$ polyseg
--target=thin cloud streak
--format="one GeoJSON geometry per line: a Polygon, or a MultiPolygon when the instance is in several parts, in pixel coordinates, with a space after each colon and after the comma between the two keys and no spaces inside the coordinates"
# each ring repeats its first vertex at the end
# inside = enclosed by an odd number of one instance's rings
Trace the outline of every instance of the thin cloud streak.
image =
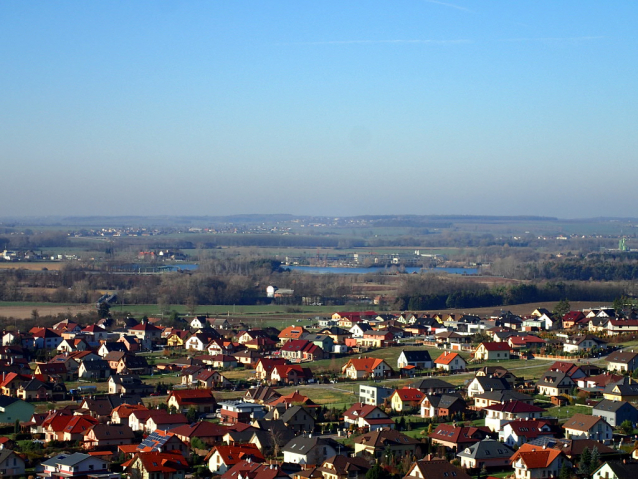
{"type": "Polygon", "coordinates": [[[458,44],[464,44],[471,43],[471,41],[466,39],[452,40],[411,40],[397,39],[395,40],[344,40],[326,41],[304,42],[280,43],[276,45],[336,45],[359,44],[365,45],[366,44],[428,44],[435,45],[458,44]]]}
{"type": "Polygon", "coordinates": [[[430,3],[444,6],[471,13],[475,13],[473,11],[467,8],[457,5],[437,0],[424,0],[428,3],[430,3]]]}
{"type": "Polygon", "coordinates": [[[604,39],[604,36],[584,36],[580,37],[556,37],[534,38],[520,38],[504,39],[498,40],[504,42],[534,42],[557,43],[570,43],[575,44],[583,42],[604,39]]]}

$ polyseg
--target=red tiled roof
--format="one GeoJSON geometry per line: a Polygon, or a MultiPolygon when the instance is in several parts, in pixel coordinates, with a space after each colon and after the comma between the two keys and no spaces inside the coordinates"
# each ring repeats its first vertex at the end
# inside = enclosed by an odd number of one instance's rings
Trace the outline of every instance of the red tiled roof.
{"type": "Polygon", "coordinates": [[[399,389],[395,390],[394,394],[398,395],[402,401],[414,402],[416,401],[420,402],[423,398],[425,396],[423,392],[415,388],[406,387],[399,389]]]}
{"type": "Polygon", "coordinates": [[[385,361],[383,359],[373,358],[357,358],[353,359],[350,359],[346,365],[343,369],[347,369],[347,367],[352,366],[358,371],[362,371],[371,372],[381,364],[385,361]]]}
{"type": "Polygon", "coordinates": [[[483,342],[480,346],[482,345],[487,351],[509,351],[510,347],[507,343],[503,342],[483,342]]]}
{"type": "Polygon", "coordinates": [[[515,462],[520,458],[528,469],[541,469],[549,467],[558,456],[562,454],[561,451],[550,448],[543,449],[542,447],[525,443],[518,449],[510,459],[511,463],[515,462]]]}
{"type": "MultiPolygon", "coordinates": [[[[442,354],[434,361],[435,363],[436,364],[450,364],[455,358],[460,357],[458,353],[452,352],[446,352],[442,354]]],[[[508,348],[509,350],[509,345],[508,348]]]]}

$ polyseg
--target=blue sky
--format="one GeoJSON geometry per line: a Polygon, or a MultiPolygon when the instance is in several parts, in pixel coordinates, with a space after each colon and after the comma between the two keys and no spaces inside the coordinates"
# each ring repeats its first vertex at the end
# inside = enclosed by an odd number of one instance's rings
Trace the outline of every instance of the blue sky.
{"type": "Polygon", "coordinates": [[[533,214],[565,217],[636,216],[638,161],[638,3],[632,2],[550,1],[516,2],[509,1],[275,2],[147,1],[64,2],[4,0],[0,4],[0,149],[3,174],[0,196],[6,215],[111,215],[278,213],[333,215],[378,214],[533,214]]]}

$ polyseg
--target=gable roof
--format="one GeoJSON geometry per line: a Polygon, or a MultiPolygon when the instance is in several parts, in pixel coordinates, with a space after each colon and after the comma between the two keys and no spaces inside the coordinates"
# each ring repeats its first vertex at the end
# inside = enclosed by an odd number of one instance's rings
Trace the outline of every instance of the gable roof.
{"type": "Polygon", "coordinates": [[[527,469],[543,469],[549,467],[552,463],[557,458],[563,453],[558,450],[550,448],[545,448],[525,443],[519,448],[510,459],[511,463],[515,463],[519,458],[524,463],[527,469]]]}
{"type": "Polygon", "coordinates": [[[569,419],[564,423],[563,428],[567,429],[571,429],[581,431],[589,431],[595,425],[599,422],[606,422],[600,417],[587,415],[579,413],[576,413],[569,419]]]}
{"type": "Polygon", "coordinates": [[[408,362],[432,362],[431,357],[428,350],[401,350],[404,356],[408,362]]]}
{"type": "Polygon", "coordinates": [[[364,357],[366,358],[354,358],[349,360],[347,364],[343,368],[344,370],[351,366],[355,368],[355,370],[360,371],[371,372],[383,363],[386,362],[382,359],[364,357]]]}
{"type": "Polygon", "coordinates": [[[447,365],[451,363],[454,359],[458,358],[464,361],[462,357],[457,353],[453,352],[445,352],[439,356],[434,362],[436,363],[434,364],[440,364],[447,365]]]}
{"type": "Polygon", "coordinates": [[[402,402],[413,402],[417,401],[420,402],[424,398],[425,394],[418,389],[409,387],[405,387],[400,389],[395,390],[392,396],[398,396],[402,402]]]}
{"type": "Polygon", "coordinates": [[[477,348],[477,349],[481,346],[483,346],[485,350],[492,352],[493,351],[510,351],[510,348],[511,349],[509,344],[505,342],[482,342],[477,348]]]}
{"type": "Polygon", "coordinates": [[[514,414],[525,413],[529,413],[542,412],[545,410],[535,405],[531,405],[521,401],[509,401],[500,404],[496,404],[486,407],[485,410],[489,410],[514,414]]]}

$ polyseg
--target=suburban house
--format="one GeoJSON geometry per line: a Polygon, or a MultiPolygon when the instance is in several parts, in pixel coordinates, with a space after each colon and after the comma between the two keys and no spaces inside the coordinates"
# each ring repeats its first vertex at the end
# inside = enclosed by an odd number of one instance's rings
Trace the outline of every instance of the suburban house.
{"type": "Polygon", "coordinates": [[[271,419],[277,421],[281,421],[286,427],[288,429],[298,434],[305,432],[310,432],[314,430],[316,422],[314,418],[310,413],[309,410],[302,406],[296,405],[288,407],[286,406],[280,407],[275,407],[264,416],[264,419],[271,419]]]}
{"type": "Polygon", "coordinates": [[[343,413],[344,423],[347,425],[352,425],[356,427],[373,431],[389,427],[393,429],[395,425],[393,418],[392,420],[385,412],[375,406],[356,403],[343,413]]]}
{"type": "Polygon", "coordinates": [[[457,454],[461,462],[461,467],[469,469],[474,469],[481,470],[482,468],[503,467],[509,466],[509,460],[514,451],[506,445],[493,439],[487,438],[464,449],[457,454]]]}
{"type": "Polygon", "coordinates": [[[429,436],[433,444],[439,444],[450,448],[456,451],[459,451],[469,446],[486,438],[490,433],[489,428],[483,426],[475,427],[456,426],[449,424],[439,424],[429,436]]]}
{"type": "Polygon", "coordinates": [[[570,353],[576,353],[585,351],[589,351],[595,348],[600,349],[606,347],[607,342],[593,335],[580,335],[576,336],[572,336],[566,339],[563,346],[563,351],[570,353]]]}
{"type": "Polygon", "coordinates": [[[25,475],[25,461],[13,451],[9,449],[2,448],[0,451],[0,477],[19,477],[25,475]]]}
{"type": "Polygon", "coordinates": [[[205,459],[211,472],[215,474],[222,474],[242,460],[250,460],[256,462],[265,462],[265,458],[259,449],[254,444],[243,444],[239,445],[218,445],[212,448],[205,459]]]}
{"type": "Polygon", "coordinates": [[[454,352],[444,352],[434,361],[437,369],[441,369],[450,372],[458,371],[462,371],[466,369],[466,362],[458,353],[454,352]]]}
{"type": "Polygon", "coordinates": [[[476,376],[467,387],[467,393],[469,397],[477,396],[489,392],[510,390],[511,388],[510,384],[503,378],[498,378],[482,376],[476,376]]]}
{"type": "Polygon", "coordinates": [[[453,393],[457,390],[455,386],[441,379],[435,378],[424,378],[426,379],[421,379],[411,384],[410,386],[418,389],[427,394],[438,394],[453,393]]]}
{"type": "Polygon", "coordinates": [[[121,445],[132,444],[135,438],[135,434],[127,424],[95,424],[84,436],[83,440],[85,449],[106,449],[121,445]]]}
{"type": "Polygon", "coordinates": [[[623,377],[620,381],[609,384],[603,389],[603,397],[606,399],[620,401],[626,401],[638,399],[638,384],[630,377],[623,377]]]}
{"type": "Polygon", "coordinates": [[[394,389],[380,386],[363,385],[359,385],[359,401],[364,404],[374,405],[375,406],[382,405],[385,399],[390,397],[394,392],[394,389]]]}
{"type": "Polygon", "coordinates": [[[485,393],[472,396],[474,400],[474,405],[478,410],[494,404],[502,404],[509,401],[520,401],[529,404],[533,404],[533,399],[531,396],[512,390],[496,390],[485,392],[485,393]]]}
{"type": "Polygon", "coordinates": [[[420,413],[422,418],[444,417],[448,417],[458,413],[464,412],[467,408],[467,404],[459,394],[443,394],[441,395],[425,395],[420,405],[420,413]]]}
{"type": "Polygon", "coordinates": [[[75,453],[69,454],[63,453],[52,457],[42,462],[43,470],[40,477],[51,479],[62,477],[69,478],[86,479],[89,475],[98,474],[109,474],[109,464],[101,458],[82,453],[75,453]]]}
{"type": "Polygon", "coordinates": [[[339,454],[324,460],[318,469],[321,473],[321,477],[324,479],[365,479],[366,473],[371,467],[370,463],[365,459],[360,457],[352,457],[339,454]]]}
{"type": "Polygon", "coordinates": [[[284,344],[290,341],[296,340],[303,339],[304,335],[306,335],[309,333],[303,327],[299,326],[290,326],[285,328],[279,333],[278,337],[281,343],[284,344]]]}
{"type": "Polygon", "coordinates": [[[575,382],[567,374],[559,372],[546,372],[538,381],[536,384],[536,388],[539,394],[549,396],[558,396],[562,394],[568,394],[575,385],[575,382]]]}
{"type": "Polygon", "coordinates": [[[122,464],[123,469],[127,473],[129,477],[138,477],[141,479],[184,479],[185,473],[189,468],[187,461],[182,454],[152,451],[148,452],[139,452],[130,460],[122,464]]]}
{"type": "Polygon", "coordinates": [[[269,359],[263,358],[258,361],[258,362],[255,368],[255,375],[256,379],[263,380],[268,380],[274,367],[278,365],[286,365],[291,363],[287,360],[282,358],[269,359]]]}
{"type": "Polygon", "coordinates": [[[520,446],[537,438],[543,436],[553,437],[553,433],[549,420],[544,420],[536,419],[534,420],[517,420],[506,423],[499,433],[499,439],[511,447],[520,446]]]}
{"type": "Polygon", "coordinates": [[[406,387],[405,388],[397,389],[390,398],[390,404],[393,411],[400,412],[414,411],[418,409],[425,395],[425,394],[418,389],[414,388],[406,387]]]}
{"type": "Polygon", "coordinates": [[[208,413],[213,412],[217,403],[211,391],[206,389],[190,389],[186,390],[172,390],[168,398],[167,403],[169,407],[174,406],[178,412],[187,412],[189,408],[194,407],[198,413],[208,413]]]}
{"type": "Polygon", "coordinates": [[[612,428],[620,426],[625,420],[629,420],[635,427],[638,421],[638,410],[633,405],[626,401],[616,401],[604,399],[594,406],[592,410],[592,416],[602,417],[612,428]]]}
{"type": "Polygon", "coordinates": [[[492,432],[497,432],[501,430],[503,425],[510,421],[520,420],[539,419],[544,410],[537,406],[517,401],[511,401],[500,404],[496,404],[483,408],[486,413],[485,422],[485,426],[489,428],[492,432]]]}
{"type": "Polygon", "coordinates": [[[277,365],[272,369],[269,380],[271,384],[282,384],[295,385],[304,382],[306,382],[313,377],[311,369],[302,367],[298,364],[293,365],[287,364],[289,365],[277,365]]]}
{"type": "Polygon", "coordinates": [[[483,342],[478,346],[474,352],[474,359],[483,361],[492,360],[510,360],[510,345],[505,342],[483,342]]]}
{"type": "Polygon", "coordinates": [[[429,369],[433,367],[433,362],[428,351],[426,350],[418,350],[408,351],[402,350],[402,351],[397,360],[397,368],[400,369],[406,368],[410,366],[418,370],[429,369]]]}
{"type": "Polygon", "coordinates": [[[17,398],[0,395],[0,423],[5,423],[14,424],[16,421],[25,422],[29,421],[33,415],[36,406],[33,404],[17,398]]]}
{"type": "Polygon", "coordinates": [[[418,440],[392,429],[383,429],[365,433],[355,438],[354,445],[355,455],[360,455],[364,453],[368,453],[373,457],[378,458],[388,451],[396,457],[401,458],[407,455],[411,457],[417,456],[421,454],[422,443],[418,440]]]}
{"type": "Polygon", "coordinates": [[[633,478],[638,476],[638,463],[634,462],[620,461],[607,461],[595,470],[592,475],[592,479],[624,479],[633,478]]]}
{"type": "Polygon", "coordinates": [[[511,457],[511,464],[517,479],[541,479],[545,478],[558,477],[563,464],[572,465],[560,450],[527,444],[523,444],[511,457]]]}
{"type": "Polygon", "coordinates": [[[283,450],[284,462],[295,464],[320,464],[328,458],[336,455],[340,449],[340,444],[331,439],[325,438],[319,438],[310,434],[296,437],[286,444],[283,450]]]}
{"type": "Polygon", "coordinates": [[[404,479],[444,479],[448,478],[461,479],[471,479],[471,476],[464,471],[464,470],[453,465],[445,459],[436,458],[432,460],[418,460],[411,465],[404,479]]]}
{"type": "Polygon", "coordinates": [[[592,439],[607,444],[611,443],[613,430],[611,426],[602,418],[597,416],[592,416],[579,413],[575,414],[563,424],[566,438],[580,439],[592,439]]]}
{"type": "Polygon", "coordinates": [[[393,371],[391,367],[382,359],[365,357],[363,358],[350,359],[342,368],[342,372],[347,378],[352,379],[385,378],[389,376],[393,371]]]}
{"type": "Polygon", "coordinates": [[[607,368],[609,371],[628,372],[632,372],[638,368],[638,353],[616,351],[618,352],[613,352],[607,356],[606,360],[607,364],[607,368]]]}

